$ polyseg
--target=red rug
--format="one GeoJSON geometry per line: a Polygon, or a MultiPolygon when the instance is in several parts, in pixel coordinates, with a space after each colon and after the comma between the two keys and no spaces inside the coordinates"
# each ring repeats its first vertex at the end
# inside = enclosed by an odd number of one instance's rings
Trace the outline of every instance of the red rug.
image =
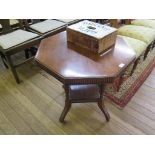
{"type": "Polygon", "coordinates": [[[123,109],[134,95],[140,87],[143,84],[147,77],[148,77],[155,66],[155,49],[151,51],[145,61],[141,60],[140,64],[138,65],[133,75],[127,79],[123,81],[120,88],[118,92],[116,91],[112,85],[108,85],[106,88],[106,91],[105,96],[117,106],[118,108],[123,109]]]}

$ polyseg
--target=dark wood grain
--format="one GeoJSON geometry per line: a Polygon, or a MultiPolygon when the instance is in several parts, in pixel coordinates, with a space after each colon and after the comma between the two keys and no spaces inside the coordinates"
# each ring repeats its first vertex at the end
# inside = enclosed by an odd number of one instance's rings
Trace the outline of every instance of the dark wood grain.
{"type": "Polygon", "coordinates": [[[90,78],[103,79],[117,77],[129,64],[133,62],[135,58],[135,54],[133,50],[129,48],[125,41],[121,37],[117,37],[116,45],[115,45],[114,49],[111,49],[111,51],[102,55],[97,55],[85,49],[78,46],[76,46],[72,44],[67,44],[66,37],[66,32],[61,33],[43,40],[40,45],[37,54],[35,58],[35,60],[59,76],[64,79],[71,79],[90,78]],[[122,62],[125,66],[121,68],[119,66],[122,62]]]}
{"type": "Polygon", "coordinates": [[[38,65],[43,69],[63,83],[66,95],[65,107],[60,117],[59,121],[64,122],[65,117],[71,107],[71,103],[80,102],[97,102],[98,106],[101,110],[105,116],[106,120],[108,121],[110,120],[110,116],[107,111],[104,105],[103,98],[105,84],[113,81],[117,77],[121,75],[125,70],[135,59],[135,53],[126,43],[121,37],[117,37],[116,43],[115,47],[112,48],[108,51],[102,55],[97,55],[86,49],[75,45],[71,43],[67,43],[66,32],[62,32],[54,36],[42,40],[37,53],[35,59],[38,65]],[[123,62],[124,66],[120,67],[123,62]]]}

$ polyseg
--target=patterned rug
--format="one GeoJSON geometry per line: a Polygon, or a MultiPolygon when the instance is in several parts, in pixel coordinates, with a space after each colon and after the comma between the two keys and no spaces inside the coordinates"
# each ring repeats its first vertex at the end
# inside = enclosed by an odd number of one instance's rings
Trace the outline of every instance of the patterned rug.
{"type": "MultiPolygon", "coordinates": [[[[137,67],[132,76],[128,77],[128,78],[123,80],[123,83],[122,83],[118,92],[114,89],[113,85],[107,85],[106,90],[105,96],[115,104],[118,108],[123,109],[134,95],[139,88],[150,74],[153,69],[155,66],[155,47],[148,55],[144,62],[142,57],[140,61],[140,62],[137,67]]],[[[130,72],[132,66],[131,66],[127,69],[126,73],[127,75],[129,71],[130,72]]]]}

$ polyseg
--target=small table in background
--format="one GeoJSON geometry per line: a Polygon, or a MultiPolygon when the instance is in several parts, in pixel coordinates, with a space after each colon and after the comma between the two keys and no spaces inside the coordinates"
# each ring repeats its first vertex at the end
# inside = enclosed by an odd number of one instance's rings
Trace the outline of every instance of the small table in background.
{"type": "Polygon", "coordinates": [[[59,120],[60,122],[64,122],[65,117],[71,107],[72,103],[78,102],[97,102],[98,106],[103,113],[107,121],[109,121],[110,117],[104,105],[103,98],[104,89],[106,83],[112,83],[116,77],[120,76],[125,70],[135,59],[135,53],[126,43],[121,37],[117,37],[116,43],[115,47],[108,52],[101,55],[94,54],[91,52],[85,49],[67,42],[66,36],[66,32],[63,32],[43,40],[40,45],[36,57],[35,55],[35,60],[40,67],[64,84],[63,85],[66,95],[65,106],[59,120]]]}

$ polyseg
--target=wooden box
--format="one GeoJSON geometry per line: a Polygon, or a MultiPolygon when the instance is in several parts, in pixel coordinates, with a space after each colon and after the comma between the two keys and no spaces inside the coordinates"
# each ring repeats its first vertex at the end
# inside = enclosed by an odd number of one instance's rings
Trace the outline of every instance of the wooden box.
{"type": "Polygon", "coordinates": [[[67,27],[67,41],[70,42],[71,42],[79,46],[86,48],[92,52],[99,54],[104,52],[108,50],[110,48],[115,45],[117,33],[117,29],[114,28],[109,26],[100,24],[86,20],[83,21],[78,23],[67,27]]]}

